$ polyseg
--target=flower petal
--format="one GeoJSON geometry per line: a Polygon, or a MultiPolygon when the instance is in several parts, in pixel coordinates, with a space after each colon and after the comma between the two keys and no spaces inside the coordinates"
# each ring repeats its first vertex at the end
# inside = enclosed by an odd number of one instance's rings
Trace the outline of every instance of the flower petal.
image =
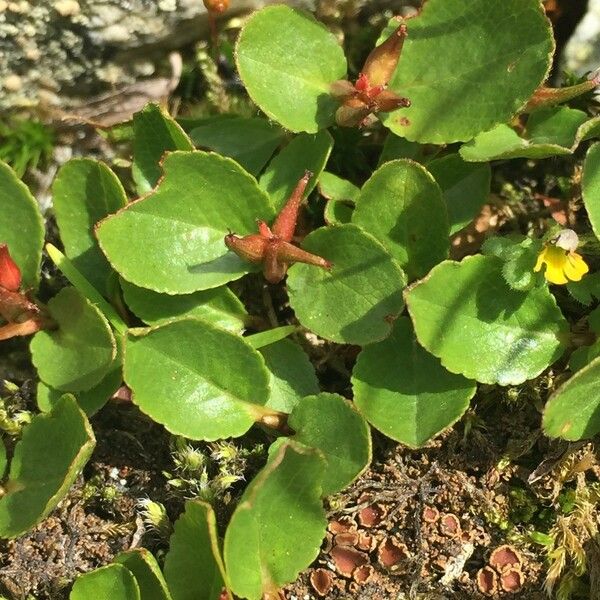
{"type": "Polygon", "coordinates": [[[580,281],[585,274],[589,271],[589,267],[578,253],[573,252],[567,255],[567,260],[564,266],[564,273],[571,281],[580,281]]]}
{"type": "Polygon", "coordinates": [[[546,262],[546,269],[544,273],[545,279],[551,283],[560,285],[568,283],[568,280],[565,275],[563,270],[564,265],[558,266],[554,263],[550,262],[546,262]]]}

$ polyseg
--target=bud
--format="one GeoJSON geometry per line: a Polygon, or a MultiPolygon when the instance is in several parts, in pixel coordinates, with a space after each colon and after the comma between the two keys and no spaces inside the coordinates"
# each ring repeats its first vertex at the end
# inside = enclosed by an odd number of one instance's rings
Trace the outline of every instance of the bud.
{"type": "Polygon", "coordinates": [[[569,252],[574,252],[577,248],[579,244],[579,240],[578,236],[574,230],[570,229],[563,229],[552,241],[554,245],[560,248],[569,252]]]}
{"type": "Polygon", "coordinates": [[[407,29],[405,24],[401,23],[392,35],[370,53],[365,63],[361,73],[366,79],[370,87],[387,86],[395,71],[400,57],[404,41],[407,35],[407,29]]]}
{"type": "Polygon", "coordinates": [[[291,241],[295,230],[300,206],[307,186],[312,176],[311,172],[307,170],[297,184],[285,205],[277,217],[272,228],[273,234],[278,237],[287,242],[291,241]]]}
{"type": "Polygon", "coordinates": [[[15,292],[19,290],[21,283],[21,273],[19,268],[10,255],[7,244],[0,244],[0,286],[10,291],[15,292]]]}
{"type": "Polygon", "coordinates": [[[254,234],[248,235],[242,238],[230,232],[224,239],[226,246],[240,257],[250,262],[259,263],[263,260],[269,240],[259,234],[254,234]]]}
{"type": "Polygon", "coordinates": [[[522,111],[527,113],[542,107],[548,107],[563,103],[589,92],[600,85],[600,75],[597,75],[589,80],[576,85],[560,88],[541,87],[536,90],[522,111]]]}
{"type": "Polygon", "coordinates": [[[216,14],[220,14],[226,11],[229,7],[229,0],[203,0],[205,6],[208,11],[216,14]]]}

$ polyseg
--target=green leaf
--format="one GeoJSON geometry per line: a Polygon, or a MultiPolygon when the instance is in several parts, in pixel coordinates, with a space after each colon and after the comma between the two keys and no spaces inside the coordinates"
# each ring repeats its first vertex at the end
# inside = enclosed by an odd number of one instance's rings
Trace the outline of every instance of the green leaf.
{"type": "Polygon", "coordinates": [[[135,334],[131,332],[126,339],[124,369],[125,380],[133,392],[133,401],[155,421],[164,425],[170,432],[192,439],[214,440],[219,438],[239,436],[246,432],[262,412],[260,404],[265,404],[269,396],[268,373],[261,355],[238,336],[207,323],[192,319],[173,322],[135,334]]]}
{"type": "Polygon", "coordinates": [[[556,156],[572,154],[583,141],[600,126],[600,116],[589,120],[586,112],[562,106],[537,110],[530,115],[523,137],[508,125],[502,124],[477,136],[474,140],[462,146],[459,152],[466,161],[483,162],[493,160],[512,158],[526,158],[541,159],[556,156]]]}
{"type": "Polygon", "coordinates": [[[294,137],[273,159],[259,180],[259,185],[270,197],[276,212],[281,210],[296,186],[307,170],[313,174],[305,190],[304,196],[307,197],[314,188],[326,164],[333,146],[333,139],[327,131],[322,131],[314,135],[301,134],[294,137]]]}
{"type": "Polygon", "coordinates": [[[364,184],[352,216],[352,221],[362,227],[380,241],[412,279],[424,276],[433,266],[447,257],[449,248],[447,215],[440,188],[427,170],[418,163],[408,160],[399,160],[386,163],[374,172],[370,179],[364,184]]]}
{"type": "Polygon", "coordinates": [[[596,340],[592,345],[579,347],[571,354],[568,365],[573,374],[585,367],[594,359],[600,356],[600,340],[596,340]]]}
{"type": "Polygon", "coordinates": [[[11,256],[21,270],[23,289],[32,288],[37,289],[39,283],[40,267],[44,237],[44,225],[37,202],[25,184],[20,181],[12,169],[0,160],[0,205],[2,209],[0,216],[0,242],[8,245],[11,256]]]}
{"type": "Polygon", "coordinates": [[[246,337],[245,340],[249,345],[256,349],[259,349],[282,340],[286,338],[297,330],[297,327],[293,325],[288,325],[286,326],[276,327],[272,329],[257,333],[246,337]]]}
{"type": "Polygon", "coordinates": [[[475,164],[465,162],[458,154],[454,153],[431,161],[426,166],[440,187],[446,205],[450,227],[450,235],[455,234],[466,226],[478,215],[481,208],[487,201],[490,193],[491,171],[489,164],[475,164]]]}
{"type": "Polygon", "coordinates": [[[600,143],[596,143],[589,148],[586,155],[583,167],[582,184],[582,194],[585,207],[594,233],[599,240],[600,238],[600,143]]]}
{"type": "MultiPolygon", "coordinates": [[[[75,396],[78,404],[88,417],[96,413],[107,403],[110,398],[119,388],[122,384],[123,380],[123,372],[122,343],[120,338],[116,338],[117,348],[117,354],[107,373],[100,382],[89,390],[77,392],[75,396]]],[[[50,412],[56,404],[61,398],[64,392],[51,387],[42,381],[37,383],[36,400],[38,408],[43,412],[50,412]]]]}
{"type": "Polygon", "coordinates": [[[600,117],[589,119],[583,111],[563,106],[541,109],[531,114],[523,137],[507,125],[499,125],[493,129],[480,134],[473,140],[460,149],[460,154],[465,160],[479,162],[512,158],[535,158],[539,159],[571,154],[578,148],[579,144],[600,127],[600,117]]]}
{"type": "Polygon", "coordinates": [[[324,217],[327,224],[344,224],[350,222],[355,202],[360,193],[360,189],[349,181],[343,179],[332,173],[322,172],[319,181],[319,190],[322,196],[328,200],[325,207],[324,217]]]}
{"type": "Polygon", "coordinates": [[[407,305],[413,321],[418,340],[428,351],[437,356],[448,370],[487,384],[516,385],[535,377],[561,356],[565,348],[568,326],[548,288],[544,286],[525,292],[511,290],[501,275],[502,261],[490,256],[471,256],[460,262],[446,261],[434,268],[426,279],[411,288],[406,294],[407,305]]]}
{"type": "Polygon", "coordinates": [[[164,177],[154,192],[129,205],[118,213],[102,221],[97,228],[97,235],[102,249],[115,269],[126,280],[138,286],[172,294],[188,294],[196,291],[218,287],[248,272],[254,267],[227,250],[223,239],[230,229],[241,235],[256,233],[256,219],[270,221],[274,215],[268,197],[258,186],[253,177],[248,174],[233,160],[209,153],[195,151],[170,153],[163,162],[164,177]]]}
{"type": "Polygon", "coordinates": [[[6,449],[5,445],[1,437],[0,439],[0,480],[4,479],[4,478],[8,464],[6,449]]]}
{"type": "Polygon", "coordinates": [[[271,388],[271,393],[266,406],[274,410],[290,413],[305,395],[319,394],[319,385],[314,368],[307,355],[299,345],[287,339],[262,347],[260,351],[270,372],[271,388]]]}
{"type": "Polygon", "coordinates": [[[352,379],[355,403],[358,409],[373,426],[389,437],[413,448],[417,448],[454,423],[463,415],[476,391],[474,382],[446,370],[437,359],[422,348],[416,340],[410,320],[403,317],[396,321],[392,334],[384,340],[363,349],[353,370],[352,379]]]}
{"type": "Polygon", "coordinates": [[[236,295],[227,287],[223,286],[209,290],[200,291],[190,294],[173,296],[138,287],[121,279],[121,285],[125,301],[132,312],[148,325],[160,325],[177,318],[197,318],[236,333],[241,333],[244,328],[244,322],[248,315],[243,305],[236,295]]]}
{"type": "Polygon", "coordinates": [[[140,590],[134,577],[128,569],[119,564],[111,564],[106,566],[84,574],[78,577],[69,596],[70,600],[88,600],[92,599],[105,600],[141,600],[140,590]]]}
{"type": "Polygon", "coordinates": [[[195,500],[186,503],[184,512],[175,523],[174,532],[170,539],[169,550],[166,556],[164,569],[166,578],[174,600],[219,600],[226,577],[218,539],[215,514],[210,504],[195,500]]]}
{"type": "Polygon", "coordinates": [[[384,143],[378,163],[378,167],[389,161],[400,159],[410,159],[422,163],[426,162],[427,155],[426,150],[426,146],[406,139],[389,132],[384,143]]]}
{"type": "Polygon", "coordinates": [[[100,311],[74,288],[69,287],[61,290],[48,304],[49,313],[59,327],[55,330],[43,330],[35,334],[30,345],[33,363],[37,370],[42,381],[50,386],[60,390],[73,392],[89,390],[98,384],[107,374],[116,356],[116,342],[108,322],[100,311]]]}
{"type": "Polygon", "coordinates": [[[321,482],[324,465],[323,459],[316,451],[289,441],[280,447],[276,453],[248,486],[229,523],[224,540],[224,558],[232,590],[236,595],[253,600],[260,600],[265,592],[271,592],[291,581],[317,557],[327,522],[321,500],[321,482]]]}
{"type": "Polygon", "coordinates": [[[133,167],[133,174],[138,193],[143,194],[149,192],[158,182],[162,173],[160,164],[166,152],[179,150],[188,151],[193,150],[193,144],[180,126],[156,104],[148,104],[144,109],[134,114],[133,121],[134,132],[133,149],[134,158],[133,167]]]}
{"type": "Polygon", "coordinates": [[[52,188],[54,209],[61,239],[65,248],[65,253],[73,262],[76,267],[100,292],[104,293],[106,288],[106,280],[111,270],[110,266],[98,246],[93,233],[93,226],[103,218],[125,206],[127,201],[124,189],[116,176],[104,163],[90,159],[74,159],[62,166],[55,179],[52,188]]]}
{"type": "Polygon", "coordinates": [[[332,124],[338,104],[330,94],[330,87],[332,83],[345,77],[347,67],[343,51],[334,35],[307,13],[284,6],[280,5],[262,9],[252,15],[240,33],[236,48],[236,61],[239,73],[251,98],[268,116],[294,132],[304,131],[314,133],[332,124]]]}
{"type": "Polygon", "coordinates": [[[190,137],[196,146],[209,149],[235,160],[246,170],[256,176],[263,168],[278,146],[283,142],[284,132],[277,126],[263,118],[255,117],[248,118],[244,117],[218,117],[211,120],[191,130],[190,137]]]}
{"type": "Polygon", "coordinates": [[[114,562],[122,565],[131,572],[135,579],[139,588],[141,600],[172,600],[172,598],[157,561],[155,557],[145,548],[137,548],[119,553],[114,559],[114,562]]]}
{"type": "Polygon", "coordinates": [[[26,532],[49,514],[62,499],[89,458],[95,445],[95,439],[90,424],[72,396],[66,394],[55,406],[50,413],[35,416],[25,430],[15,449],[8,480],[3,486],[6,493],[0,500],[0,537],[12,538],[26,532]]]}
{"type": "Polygon", "coordinates": [[[401,269],[379,242],[356,225],[349,224],[318,229],[305,238],[303,248],[329,260],[334,264],[330,272],[311,265],[297,263],[290,268],[287,283],[290,302],[300,323],[321,337],[340,343],[363,345],[382,339],[388,335],[392,327],[391,321],[403,308],[402,292],[406,279],[401,269]]]}
{"type": "Polygon", "coordinates": [[[50,258],[71,284],[86,298],[100,310],[118,333],[124,334],[128,328],[121,316],[117,313],[115,309],[98,291],[79,271],[69,259],[52,244],[46,244],[46,250],[50,258]]]}
{"type": "Polygon", "coordinates": [[[546,435],[553,438],[558,437],[571,441],[590,438],[600,432],[600,356],[580,370],[552,394],[545,407],[543,417],[543,429],[546,435]]]}
{"type": "Polygon", "coordinates": [[[397,69],[390,83],[390,89],[410,99],[412,106],[387,114],[382,121],[396,134],[411,140],[438,144],[467,140],[499,123],[507,122],[526,102],[547,76],[555,48],[550,25],[539,0],[506,0],[502,1],[476,0],[427,0],[418,15],[407,21],[408,33],[397,69]]]}
{"type": "Polygon", "coordinates": [[[325,392],[305,397],[294,409],[287,422],[296,434],[290,438],[309,447],[319,449],[325,458],[325,467],[323,476],[322,493],[325,496],[339,492],[357,478],[370,464],[372,452],[370,431],[367,423],[350,402],[339,395],[325,392]]]}

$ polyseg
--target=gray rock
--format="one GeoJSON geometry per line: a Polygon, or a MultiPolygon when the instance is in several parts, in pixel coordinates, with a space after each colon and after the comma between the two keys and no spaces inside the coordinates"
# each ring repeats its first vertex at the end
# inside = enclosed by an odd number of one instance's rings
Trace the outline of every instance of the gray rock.
{"type": "MultiPolygon", "coordinates": [[[[65,107],[75,103],[73,99],[87,97],[109,89],[132,83],[141,78],[154,76],[158,64],[163,61],[169,50],[178,48],[206,36],[208,27],[206,12],[202,0],[0,0],[0,109],[44,105],[65,107]]],[[[238,12],[268,4],[273,0],[232,0],[232,7],[238,12]]],[[[299,0],[293,3],[311,9],[313,0],[299,0]]]]}
{"type": "Polygon", "coordinates": [[[600,0],[589,0],[588,11],[578,26],[565,48],[562,59],[563,66],[567,69],[581,75],[591,71],[594,72],[600,69],[600,0]]]}

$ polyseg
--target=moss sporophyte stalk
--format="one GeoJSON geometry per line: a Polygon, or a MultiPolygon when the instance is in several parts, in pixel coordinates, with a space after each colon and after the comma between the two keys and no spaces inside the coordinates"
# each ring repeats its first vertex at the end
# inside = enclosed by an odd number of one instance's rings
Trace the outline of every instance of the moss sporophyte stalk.
{"type": "Polygon", "coordinates": [[[566,284],[570,281],[580,281],[585,274],[589,271],[589,267],[585,262],[581,255],[576,252],[579,241],[577,234],[572,229],[564,229],[556,238],[545,244],[539,255],[533,271],[538,272],[545,264],[544,276],[548,282],[559,285],[566,284]]]}

